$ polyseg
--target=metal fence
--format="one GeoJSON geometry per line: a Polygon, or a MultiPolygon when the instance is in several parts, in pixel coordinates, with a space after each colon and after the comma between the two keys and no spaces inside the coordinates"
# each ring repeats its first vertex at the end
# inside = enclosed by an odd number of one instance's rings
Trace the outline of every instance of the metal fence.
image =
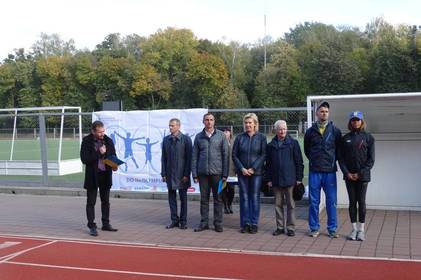
{"type": "MultiPolygon", "coordinates": [[[[48,160],[56,160],[79,159],[79,115],[82,119],[82,136],[89,133],[92,120],[92,112],[72,113],[55,113],[32,113],[0,114],[0,161],[6,164],[10,159],[30,162],[44,160],[49,164],[48,160]],[[63,130],[61,130],[60,121],[64,115],[64,122],[63,130]],[[59,152],[59,140],[62,134],[62,146],[59,152]],[[16,139],[12,148],[12,139],[16,139]],[[16,115],[16,124],[13,123],[16,115]]],[[[296,137],[300,137],[305,130],[306,114],[306,107],[299,107],[295,108],[267,108],[245,109],[209,109],[215,116],[217,128],[231,127],[234,135],[243,132],[243,118],[246,113],[255,112],[259,119],[259,130],[270,138],[274,135],[272,128],[276,120],[283,119],[288,123],[288,129],[296,137]]],[[[21,176],[0,174],[0,185],[29,186],[74,187],[81,187],[83,180],[83,172],[61,176],[39,176],[29,175],[21,176]]]]}

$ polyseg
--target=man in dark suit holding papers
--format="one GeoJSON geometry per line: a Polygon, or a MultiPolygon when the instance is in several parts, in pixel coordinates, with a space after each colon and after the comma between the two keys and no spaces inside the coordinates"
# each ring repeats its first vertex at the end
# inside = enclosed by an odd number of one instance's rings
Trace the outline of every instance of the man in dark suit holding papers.
{"type": "Polygon", "coordinates": [[[94,222],[95,218],[95,207],[98,189],[100,193],[102,218],[102,230],[107,231],[117,231],[117,229],[113,228],[109,222],[110,208],[109,197],[112,184],[112,167],[104,163],[105,159],[116,155],[113,141],[105,133],[104,124],[100,121],[95,121],[92,125],[90,134],[84,137],[81,145],[80,156],[82,163],[86,165],[84,187],[87,191],[87,197],[86,212],[88,223],[87,225],[90,231],[90,235],[94,236],[98,235],[96,223],[94,222]]]}

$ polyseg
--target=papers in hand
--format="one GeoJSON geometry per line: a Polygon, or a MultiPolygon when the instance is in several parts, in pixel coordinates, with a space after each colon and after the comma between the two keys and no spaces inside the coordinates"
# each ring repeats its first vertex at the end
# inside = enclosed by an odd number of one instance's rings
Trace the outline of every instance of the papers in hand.
{"type": "Polygon", "coordinates": [[[124,162],[122,160],[118,159],[116,155],[110,155],[105,159],[103,160],[104,164],[105,164],[113,168],[113,169],[117,169],[119,165],[123,164],[124,162]]]}

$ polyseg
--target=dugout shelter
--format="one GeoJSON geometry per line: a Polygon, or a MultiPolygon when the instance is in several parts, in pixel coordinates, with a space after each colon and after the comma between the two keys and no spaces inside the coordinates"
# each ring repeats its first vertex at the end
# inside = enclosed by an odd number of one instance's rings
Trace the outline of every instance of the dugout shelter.
{"type": "MultiPolygon", "coordinates": [[[[310,127],[316,118],[315,112],[317,107],[321,102],[326,101],[330,103],[330,118],[344,134],[348,132],[347,126],[349,113],[353,111],[362,111],[367,125],[367,130],[375,137],[375,164],[372,170],[372,179],[368,186],[366,202],[368,208],[402,210],[421,210],[421,93],[390,93],[386,94],[366,94],[323,96],[307,96],[307,126],[310,127]]],[[[338,207],[348,207],[348,197],[342,173],[338,167],[337,179],[338,183],[338,207]]]]}

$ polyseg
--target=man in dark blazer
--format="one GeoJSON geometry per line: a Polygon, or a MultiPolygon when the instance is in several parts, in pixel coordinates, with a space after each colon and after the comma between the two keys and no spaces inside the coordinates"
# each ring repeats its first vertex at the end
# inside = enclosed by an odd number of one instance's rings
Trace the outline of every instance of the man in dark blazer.
{"type": "Polygon", "coordinates": [[[95,207],[98,189],[100,193],[102,217],[102,231],[117,231],[117,229],[113,228],[109,222],[110,208],[109,197],[112,184],[112,168],[104,164],[103,160],[111,155],[115,155],[115,148],[112,139],[105,135],[105,131],[104,124],[100,121],[95,121],[92,125],[90,134],[84,137],[81,145],[80,156],[82,163],[86,165],[84,187],[87,191],[87,197],[86,212],[88,223],[87,225],[90,231],[90,235],[94,236],[98,235],[96,223],[94,222],[95,218],[95,207]]]}
{"type": "Polygon", "coordinates": [[[192,142],[190,137],[185,135],[180,132],[180,119],[174,118],[169,121],[169,129],[171,134],[164,137],[162,146],[161,175],[164,182],[166,182],[168,190],[168,196],[171,218],[171,223],[165,227],[168,229],[178,227],[181,229],[187,229],[187,190],[191,185],[190,176],[191,170],[192,142]],[[180,216],[178,216],[177,209],[177,191],[178,189],[180,200],[180,216]]]}

